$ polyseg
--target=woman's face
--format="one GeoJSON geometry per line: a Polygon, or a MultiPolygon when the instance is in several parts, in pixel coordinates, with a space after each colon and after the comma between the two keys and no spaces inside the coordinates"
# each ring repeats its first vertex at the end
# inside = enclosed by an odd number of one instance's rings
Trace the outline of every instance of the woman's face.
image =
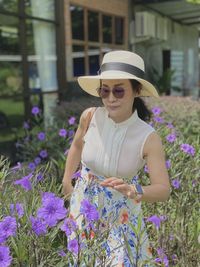
{"type": "Polygon", "coordinates": [[[131,116],[132,112],[132,108],[134,100],[134,99],[137,95],[137,94],[133,92],[131,84],[129,80],[124,79],[108,80],[102,80],[101,89],[102,87],[105,93],[106,91],[107,97],[103,98],[102,97],[102,101],[109,114],[109,117],[113,119],[116,123],[121,122],[127,119],[131,116]],[[112,93],[113,89],[117,92],[116,96],[112,93]],[[118,99],[117,94],[119,95],[123,95],[123,97],[118,99]],[[123,93],[123,89],[124,91],[124,96],[123,93]]]}

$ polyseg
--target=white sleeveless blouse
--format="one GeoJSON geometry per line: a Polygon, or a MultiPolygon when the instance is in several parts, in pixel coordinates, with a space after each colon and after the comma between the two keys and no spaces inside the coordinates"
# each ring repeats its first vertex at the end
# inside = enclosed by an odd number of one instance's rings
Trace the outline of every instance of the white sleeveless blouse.
{"type": "Polygon", "coordinates": [[[120,123],[115,123],[108,115],[108,113],[105,107],[98,107],[93,116],[88,129],[84,137],[84,144],[81,161],[83,165],[87,166],[94,174],[106,177],[114,176],[114,177],[130,179],[137,174],[138,171],[144,166],[145,162],[143,158],[143,147],[148,136],[155,130],[149,125],[138,117],[137,110],[132,114],[130,118],[120,123]]]}

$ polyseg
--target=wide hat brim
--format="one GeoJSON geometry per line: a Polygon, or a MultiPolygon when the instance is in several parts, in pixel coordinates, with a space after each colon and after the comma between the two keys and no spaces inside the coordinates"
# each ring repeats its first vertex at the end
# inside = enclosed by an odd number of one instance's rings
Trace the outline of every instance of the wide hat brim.
{"type": "Polygon", "coordinates": [[[156,89],[151,83],[146,80],[125,72],[114,70],[116,71],[108,71],[95,76],[82,76],[78,77],[78,83],[83,90],[89,94],[94,96],[99,97],[97,90],[99,88],[100,84],[100,80],[105,79],[105,80],[112,79],[132,79],[136,80],[142,84],[142,89],[140,93],[140,96],[148,96],[159,97],[159,95],[156,89]]]}

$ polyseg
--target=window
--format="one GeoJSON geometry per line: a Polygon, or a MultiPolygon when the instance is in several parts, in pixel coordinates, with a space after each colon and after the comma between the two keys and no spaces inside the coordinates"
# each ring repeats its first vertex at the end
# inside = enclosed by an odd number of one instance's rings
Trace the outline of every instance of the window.
{"type": "Polygon", "coordinates": [[[78,45],[74,45],[73,48],[73,75],[75,76],[79,76],[84,75],[85,71],[85,63],[84,50],[84,46],[78,45]]]}
{"type": "Polygon", "coordinates": [[[18,8],[18,0],[1,0],[0,3],[0,11],[6,11],[13,12],[17,12],[18,8]]]}
{"type": "Polygon", "coordinates": [[[103,42],[106,43],[112,43],[112,17],[110,16],[103,15],[103,23],[102,27],[103,35],[103,42]]]}
{"type": "Polygon", "coordinates": [[[70,7],[71,17],[72,39],[72,62],[73,76],[76,77],[80,75],[96,75],[99,68],[99,64],[105,52],[112,50],[121,49],[125,49],[125,38],[124,33],[125,21],[125,17],[121,17],[103,13],[80,6],[72,5],[70,7]]]}
{"type": "Polygon", "coordinates": [[[99,40],[99,17],[97,12],[88,11],[88,40],[90,41],[94,41],[98,42],[99,40]]]}
{"type": "Polygon", "coordinates": [[[55,20],[55,15],[54,0],[48,0],[44,1],[38,0],[25,0],[25,10],[26,14],[31,16],[45,19],[54,20],[55,20]]]}
{"type": "Polygon", "coordinates": [[[53,102],[49,103],[48,99],[52,99],[53,95],[57,101],[58,83],[61,89],[64,82],[61,76],[62,71],[60,66],[64,61],[64,37],[62,24],[65,21],[59,18],[64,16],[61,11],[62,4],[59,0],[55,9],[55,0],[0,0],[0,116],[0,147],[2,141],[12,142],[15,137],[13,133],[10,129],[21,127],[23,122],[30,115],[31,105],[38,105],[42,109],[45,102],[44,111],[48,109],[53,102]],[[55,46],[59,44],[59,49],[55,46]],[[3,122],[1,119],[3,115],[3,122]]]}
{"type": "Polygon", "coordinates": [[[84,40],[84,22],[83,24],[84,18],[84,12],[82,7],[72,6],[70,6],[71,15],[72,29],[72,38],[75,39],[80,40],[84,40]]]}

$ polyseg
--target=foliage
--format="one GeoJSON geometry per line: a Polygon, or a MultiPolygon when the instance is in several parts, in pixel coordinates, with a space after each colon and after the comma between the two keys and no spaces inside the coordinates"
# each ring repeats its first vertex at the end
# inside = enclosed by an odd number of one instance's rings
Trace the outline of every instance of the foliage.
{"type": "Polygon", "coordinates": [[[160,75],[158,71],[154,68],[153,68],[150,75],[151,75],[151,79],[153,84],[158,88],[158,90],[161,94],[165,94],[169,95],[170,94],[170,90],[172,89],[176,91],[180,91],[181,90],[180,88],[176,86],[172,86],[171,83],[174,78],[175,70],[173,70],[169,68],[164,71],[162,75],[160,75]]]}
{"type": "Polygon", "coordinates": [[[5,96],[11,95],[9,96],[19,93],[17,94],[21,93],[21,87],[22,87],[20,75],[20,71],[15,64],[5,63],[3,63],[3,67],[1,68],[0,77],[0,96],[2,96],[7,95],[5,96]]]}
{"type": "Polygon", "coordinates": [[[200,4],[200,0],[187,0],[187,2],[194,4],[200,4]]]}
{"type": "MultiPolygon", "coordinates": [[[[10,203],[22,203],[24,211],[22,216],[17,212],[12,216],[16,218],[17,222],[16,234],[8,237],[4,241],[4,245],[10,248],[10,253],[12,257],[12,266],[65,266],[70,261],[73,266],[83,266],[83,262],[88,266],[94,266],[94,262],[97,257],[105,264],[105,250],[101,247],[104,239],[100,231],[89,228],[87,223],[82,233],[75,228],[74,232],[79,241],[69,246],[68,239],[62,229],[65,217],[57,220],[54,226],[47,226],[44,234],[37,235],[31,221],[30,216],[37,217],[38,213],[44,203],[44,193],[51,192],[55,194],[52,198],[61,202],[62,198],[60,179],[63,173],[65,157],[63,151],[69,147],[71,139],[64,131],[74,130],[77,126],[75,118],[71,117],[61,125],[56,123],[50,128],[44,128],[39,111],[36,107],[32,110],[34,121],[23,126],[28,138],[18,145],[22,150],[21,157],[26,161],[10,168],[8,160],[1,158],[0,165],[0,227],[6,216],[11,216],[10,203]],[[78,253],[78,263],[74,261],[77,247],[82,236],[86,237],[85,249],[81,249],[78,253]],[[40,152],[46,150],[48,155],[44,158],[40,157],[40,152]],[[45,133],[40,135],[40,140],[37,133],[45,133]],[[30,165],[31,161],[34,165],[30,165]]],[[[151,124],[155,127],[163,140],[166,156],[166,165],[169,171],[171,187],[171,195],[168,201],[156,203],[143,203],[143,211],[148,233],[153,250],[153,255],[157,266],[197,266],[199,261],[197,252],[199,248],[198,239],[200,235],[198,221],[198,180],[200,176],[199,166],[200,162],[199,152],[200,140],[199,135],[200,127],[199,122],[200,108],[199,103],[188,98],[172,97],[162,97],[158,105],[158,100],[148,101],[153,113],[151,124]]],[[[146,166],[138,175],[141,184],[149,184],[148,170],[146,166]]],[[[0,244],[5,237],[0,233],[0,244]]],[[[98,221],[95,221],[96,229],[98,229],[98,221]]],[[[137,235],[140,229],[134,229],[137,235]]],[[[74,219],[69,217],[67,212],[67,219],[74,219]]],[[[64,205],[67,209],[67,201],[64,205]]],[[[126,249],[129,250],[129,244],[126,249]]],[[[105,236],[109,233],[105,232],[105,236]]]]}

